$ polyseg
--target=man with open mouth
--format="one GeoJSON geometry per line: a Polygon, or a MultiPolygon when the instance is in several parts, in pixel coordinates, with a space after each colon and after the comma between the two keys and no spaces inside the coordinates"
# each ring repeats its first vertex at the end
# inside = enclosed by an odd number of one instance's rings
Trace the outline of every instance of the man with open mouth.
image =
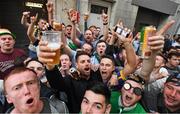
{"type": "Polygon", "coordinates": [[[112,110],[111,108],[111,113],[146,113],[144,109],[139,102],[142,96],[143,88],[145,82],[144,81],[142,78],[135,74],[129,76],[128,77],[123,86],[121,90],[121,92],[115,91],[112,92],[111,100],[112,110]]]}
{"type": "Polygon", "coordinates": [[[0,79],[2,79],[3,80],[5,75],[9,73],[10,72],[12,67],[16,64],[20,64],[24,62],[23,61],[26,59],[26,55],[25,53],[22,49],[16,48],[15,47],[16,40],[16,36],[9,30],[5,28],[1,28],[0,31],[0,48],[1,46],[0,51],[0,79]]]}
{"type": "Polygon", "coordinates": [[[31,69],[23,67],[24,66],[20,66],[15,68],[5,77],[4,82],[4,87],[5,95],[7,99],[8,103],[12,103],[14,106],[8,109],[7,112],[8,113],[68,113],[65,103],[64,103],[60,101],[56,101],[58,102],[56,105],[61,108],[56,108],[54,102],[53,104],[54,98],[53,101],[45,98],[40,98],[40,85],[37,75],[35,71],[31,69]]]}
{"type": "Polygon", "coordinates": [[[91,63],[94,65],[99,65],[100,61],[102,56],[105,55],[105,51],[107,46],[105,45],[107,45],[105,41],[101,40],[97,42],[96,45],[96,50],[91,58],[91,63]]]}
{"type": "MultiPolygon", "coordinates": [[[[91,66],[90,55],[87,53],[83,51],[78,51],[75,58],[76,62],[76,69],[77,73],[74,73],[78,75],[78,76],[73,77],[74,72],[72,75],[67,75],[64,77],[63,78],[61,73],[60,73],[55,65],[50,65],[46,64],[46,75],[48,80],[51,87],[59,91],[64,91],[67,95],[68,100],[68,104],[67,105],[70,112],[71,113],[79,113],[80,111],[80,106],[85,92],[87,87],[88,83],[95,81],[102,81],[102,79],[99,73],[95,72],[92,69],[91,71],[91,66]]],[[[39,60],[43,62],[47,62],[51,59],[46,58],[48,59],[45,58],[46,54],[49,55],[54,53],[48,50],[48,53],[44,54],[45,53],[43,49],[43,47],[46,51],[48,49],[45,43],[46,42],[40,42],[40,47],[39,60]]],[[[51,56],[53,56],[52,54],[51,56]]]]}

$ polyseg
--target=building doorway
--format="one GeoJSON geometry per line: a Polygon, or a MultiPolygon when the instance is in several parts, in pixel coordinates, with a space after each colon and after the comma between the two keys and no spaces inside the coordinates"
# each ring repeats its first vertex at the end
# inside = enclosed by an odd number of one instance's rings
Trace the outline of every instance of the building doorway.
{"type": "Polygon", "coordinates": [[[111,3],[102,1],[94,0],[92,0],[89,5],[91,6],[89,6],[90,10],[89,8],[90,14],[90,16],[88,20],[88,27],[92,25],[94,25],[101,28],[103,27],[102,19],[101,18],[102,11],[103,9],[105,13],[108,14],[110,20],[111,5],[111,3]]]}
{"type": "Polygon", "coordinates": [[[164,14],[164,13],[157,12],[153,10],[141,7],[139,7],[136,19],[135,26],[135,33],[136,33],[141,30],[142,27],[152,25],[156,27],[157,27],[167,18],[168,18],[169,15],[168,14],[164,14]]]}
{"type": "Polygon", "coordinates": [[[17,38],[16,41],[15,47],[21,48],[26,50],[24,51],[27,51],[27,46],[28,48],[29,41],[26,34],[27,30],[27,28],[23,27],[20,22],[21,22],[21,18],[23,10],[24,11],[30,11],[32,12],[31,15],[34,15],[37,11],[39,15],[39,17],[43,17],[47,18],[47,13],[44,12],[47,12],[43,9],[47,9],[44,7],[47,1],[48,0],[36,0],[36,3],[41,3],[43,4],[43,8],[39,9],[41,8],[29,7],[25,6],[25,3],[30,1],[31,2],[33,0],[1,0],[0,5],[1,6],[0,9],[1,13],[0,14],[0,27],[9,29],[10,30],[15,34],[17,38]]]}

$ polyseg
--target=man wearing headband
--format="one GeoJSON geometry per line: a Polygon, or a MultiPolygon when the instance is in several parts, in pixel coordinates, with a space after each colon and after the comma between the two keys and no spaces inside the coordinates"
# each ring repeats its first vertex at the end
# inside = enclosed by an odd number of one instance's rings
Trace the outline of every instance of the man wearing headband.
{"type": "Polygon", "coordinates": [[[11,33],[8,29],[0,29],[0,79],[3,79],[4,77],[4,75],[6,75],[14,65],[15,63],[15,62],[19,64],[19,62],[22,62],[22,58],[25,57],[25,52],[23,50],[19,49],[15,49],[14,47],[15,43],[15,39],[16,39],[15,35],[11,33]]]}
{"type": "Polygon", "coordinates": [[[158,107],[158,112],[161,113],[180,113],[180,74],[178,73],[176,74],[170,75],[167,79],[165,84],[164,87],[163,93],[159,96],[158,106],[157,109],[158,107]]]}
{"type": "Polygon", "coordinates": [[[139,102],[142,97],[143,88],[144,84],[145,83],[143,79],[136,74],[132,74],[134,75],[130,75],[125,82],[121,90],[121,92],[115,91],[112,92],[111,99],[111,104],[112,106],[111,113],[146,113],[144,109],[139,102]]]}

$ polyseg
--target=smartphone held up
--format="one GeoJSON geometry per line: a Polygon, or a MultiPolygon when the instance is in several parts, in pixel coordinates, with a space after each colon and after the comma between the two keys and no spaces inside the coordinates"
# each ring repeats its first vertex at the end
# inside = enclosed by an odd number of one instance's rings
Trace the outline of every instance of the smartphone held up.
{"type": "Polygon", "coordinates": [[[114,30],[115,32],[122,36],[126,38],[128,37],[131,31],[130,29],[121,27],[122,26],[116,26],[114,30]]]}

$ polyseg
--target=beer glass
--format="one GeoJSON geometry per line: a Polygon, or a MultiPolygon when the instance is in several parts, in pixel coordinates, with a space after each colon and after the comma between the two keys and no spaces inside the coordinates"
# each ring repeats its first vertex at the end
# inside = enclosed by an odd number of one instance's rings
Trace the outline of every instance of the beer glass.
{"type": "Polygon", "coordinates": [[[48,43],[47,47],[51,48],[51,49],[55,50],[56,55],[52,57],[54,58],[52,58],[53,60],[53,61],[47,64],[51,64],[55,65],[59,64],[60,60],[59,57],[60,59],[60,43],[61,39],[60,36],[60,32],[58,31],[44,31],[42,35],[42,39],[43,41],[47,41],[48,43]]]}

